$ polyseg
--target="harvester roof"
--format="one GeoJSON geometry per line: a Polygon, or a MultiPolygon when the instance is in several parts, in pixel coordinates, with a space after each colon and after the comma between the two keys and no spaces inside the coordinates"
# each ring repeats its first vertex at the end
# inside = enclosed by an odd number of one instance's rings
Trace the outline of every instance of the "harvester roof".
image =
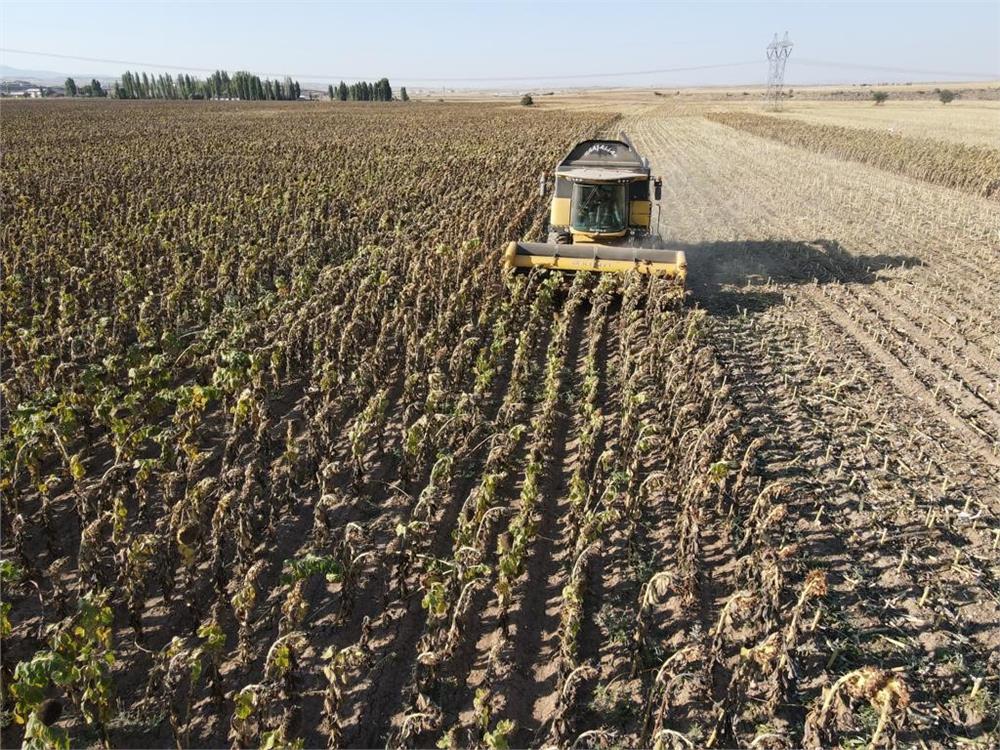
{"type": "Polygon", "coordinates": [[[620,140],[601,140],[591,139],[577,143],[557,166],[555,174],[577,180],[615,181],[620,180],[647,179],[650,173],[648,164],[635,150],[630,143],[620,140]]]}

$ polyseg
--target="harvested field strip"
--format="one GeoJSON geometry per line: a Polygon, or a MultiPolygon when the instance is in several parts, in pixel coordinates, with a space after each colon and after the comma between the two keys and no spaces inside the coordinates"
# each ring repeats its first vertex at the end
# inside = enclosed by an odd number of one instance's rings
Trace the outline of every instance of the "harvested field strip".
{"type": "MultiPolygon", "coordinates": [[[[713,222],[724,234],[742,226],[750,234],[764,229],[787,236],[809,236],[838,229],[832,251],[812,243],[778,242],[688,243],[700,273],[694,277],[711,293],[707,301],[726,301],[720,292],[732,288],[731,299],[767,299],[769,304],[792,299],[818,284],[826,294],[832,294],[849,311],[861,303],[884,306],[886,315],[893,316],[892,307],[910,310],[910,322],[928,330],[935,327],[942,333],[932,356],[947,364],[962,347],[974,353],[985,373],[997,359],[996,338],[982,327],[982,318],[996,320],[997,310],[985,300],[966,273],[938,275],[925,273],[917,255],[906,267],[890,265],[876,274],[854,274],[850,268],[868,265],[886,255],[852,257],[846,248],[877,251],[897,244],[918,247],[923,257],[936,257],[952,242],[946,231],[924,237],[923,246],[909,236],[914,231],[901,221],[889,220],[881,224],[866,222],[862,214],[849,213],[842,227],[831,226],[824,216],[814,220],[799,204],[803,188],[797,177],[806,169],[802,163],[789,163],[788,169],[774,175],[754,168],[757,161],[782,158],[768,152],[757,155],[732,143],[740,151],[726,171],[705,174],[683,139],[687,123],[676,123],[674,158],[691,160],[678,168],[686,174],[702,172],[697,194],[677,186],[677,204],[711,206],[715,212],[713,222]],[[769,189],[757,191],[755,204],[738,213],[726,203],[713,202],[713,187],[767,181],[769,189]],[[888,287],[894,291],[891,308],[884,296],[888,287]],[[941,289],[954,284],[951,300],[941,289]],[[964,336],[963,322],[975,323],[964,336]],[[825,265],[822,274],[814,269],[817,262],[825,265]],[[741,296],[738,286],[750,287],[741,296]],[[942,316],[950,316],[951,325],[942,316]]],[[[927,213],[950,210],[951,198],[932,189],[919,204],[927,213]]],[[[675,231],[701,236],[705,233],[705,224],[681,213],[673,225],[675,231]]],[[[995,240],[984,236],[978,248],[988,264],[995,240]]],[[[969,390],[976,391],[977,368],[968,368],[969,390]]],[[[990,207],[975,222],[989,222],[996,211],[990,207]]],[[[868,186],[856,181],[856,192],[863,200],[868,186]]],[[[839,188],[828,197],[839,204],[841,196],[839,188]]],[[[951,375],[934,373],[943,386],[951,375]]],[[[964,355],[955,368],[963,368],[964,355]]],[[[804,157],[805,162],[823,157],[804,157]]],[[[852,175],[844,173],[842,179],[849,180],[852,175]]]]}
{"type": "Polygon", "coordinates": [[[710,120],[783,143],[842,158],[861,162],[921,180],[959,189],[984,197],[1000,200],[1000,150],[983,146],[952,143],[930,139],[896,135],[883,131],[814,124],[753,113],[719,112],[704,115],[710,120]]]}
{"type": "Polygon", "coordinates": [[[810,124],[829,125],[885,131],[909,137],[925,138],[962,144],[979,145],[995,149],[1000,147],[1000,101],[960,101],[944,106],[938,101],[891,101],[877,107],[869,103],[801,101],[787,102],[782,112],[766,114],[773,117],[806,122],[810,124]]]}
{"type": "MultiPolygon", "coordinates": [[[[990,266],[996,240],[985,233],[974,243],[969,232],[964,243],[955,242],[945,229],[929,235],[900,221],[884,214],[880,223],[858,211],[845,211],[847,204],[838,203],[852,192],[838,185],[825,192],[847,219],[836,234],[837,240],[764,242],[684,243],[695,263],[703,262],[702,281],[759,285],[770,279],[792,291],[818,284],[829,294],[834,294],[855,317],[875,311],[890,320],[906,310],[907,319],[885,333],[901,340],[907,331],[937,331],[933,338],[908,334],[915,344],[901,344],[898,350],[907,360],[921,348],[923,356],[941,365],[926,374],[932,379],[927,395],[932,402],[955,387],[964,392],[970,432],[977,444],[985,440],[989,453],[996,451],[995,432],[989,438],[981,433],[995,417],[1000,381],[994,374],[1000,366],[1000,340],[990,326],[1000,320],[976,266],[960,264],[960,256],[979,250],[979,267],[990,266]],[[915,255],[892,256],[886,248],[913,247],[915,255]],[[940,275],[929,269],[944,264],[954,270],[940,275]]],[[[779,233],[790,220],[800,238],[833,232],[825,213],[808,212],[801,203],[809,178],[799,176],[812,161],[832,162],[828,157],[805,155],[780,174],[754,169],[762,158],[789,159],[773,150],[789,150],[777,144],[756,155],[750,142],[733,164],[702,178],[705,190],[732,191],[732,184],[767,183],[769,191],[759,190],[753,205],[741,206],[699,198],[714,209],[716,216],[695,224],[684,214],[674,228],[690,226],[699,238],[712,223],[728,234],[723,214],[731,216],[734,227],[742,224],[752,231],[779,233]]],[[[953,192],[929,187],[918,209],[929,214],[951,212],[953,192]]],[[[970,227],[983,226],[1000,217],[990,202],[979,200],[980,210],[967,206],[970,227]]],[[[683,175],[690,151],[677,153],[683,175]]],[[[858,184],[853,192],[863,202],[867,188],[858,184]]],[[[677,135],[683,137],[686,127],[678,122],[677,135]]],[[[954,412],[954,403],[943,408],[954,412]]],[[[689,169],[698,170],[697,161],[689,169]]],[[[840,183],[851,176],[843,174],[840,183]]]]}
{"type": "MultiPolygon", "coordinates": [[[[689,252],[695,299],[707,307],[715,324],[707,329],[750,434],[769,438],[761,453],[761,473],[789,485],[787,524],[808,566],[827,570],[830,591],[798,666],[803,678],[787,717],[792,746],[818,741],[800,707],[836,678],[868,666],[897,670],[909,689],[913,711],[899,738],[988,737],[975,715],[958,713],[942,718],[937,705],[962,705],[979,672],[988,672],[999,637],[994,531],[1000,509],[996,501],[995,441],[980,434],[996,419],[997,307],[989,303],[982,268],[997,265],[996,209],[988,201],[873,173],[871,168],[719,131],[714,123],[675,119],[642,118],[626,125],[665,176],[665,233],[689,252]],[[956,676],[950,654],[975,667],[956,676]],[[944,228],[957,210],[965,216],[966,227],[944,228]],[[927,272],[953,258],[949,273],[927,272]],[[891,257],[904,247],[911,254],[904,263],[891,257]]],[[[821,734],[823,746],[851,738],[867,740],[857,722],[846,721],[839,732],[821,734]]]]}

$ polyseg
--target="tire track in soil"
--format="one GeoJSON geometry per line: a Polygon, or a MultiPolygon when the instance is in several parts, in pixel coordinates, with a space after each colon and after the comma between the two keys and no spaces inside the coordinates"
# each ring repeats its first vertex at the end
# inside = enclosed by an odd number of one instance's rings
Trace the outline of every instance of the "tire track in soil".
{"type": "Polygon", "coordinates": [[[556,706],[559,662],[559,632],[562,589],[566,582],[565,569],[569,551],[565,519],[569,511],[568,499],[564,494],[576,460],[577,442],[567,440],[575,432],[574,421],[570,413],[571,400],[562,398],[564,393],[578,393],[579,373],[584,353],[580,334],[586,310],[581,306],[576,312],[568,333],[566,355],[560,392],[561,403],[551,439],[552,450],[548,463],[558,469],[547,472],[545,483],[539,488],[543,498],[538,511],[538,528],[536,538],[526,564],[526,576],[517,583],[522,594],[509,614],[512,633],[507,645],[506,655],[510,657],[509,672],[497,683],[497,692],[504,697],[503,716],[514,720],[518,726],[512,738],[514,746],[528,746],[540,741],[539,732],[556,706]]]}
{"type": "MultiPolygon", "coordinates": [[[[482,686],[487,672],[490,658],[498,639],[502,637],[495,591],[493,587],[485,587],[473,595],[466,623],[462,630],[463,638],[442,670],[441,683],[448,686],[441,700],[445,728],[456,726],[468,730],[476,723],[473,707],[473,699],[476,689],[482,686]]],[[[524,477],[514,469],[526,463],[531,431],[527,429],[507,461],[508,475],[495,492],[497,498],[509,498],[513,501],[502,518],[509,520],[518,512],[517,502],[524,477]]],[[[491,582],[496,584],[497,540],[504,530],[500,522],[491,523],[483,548],[487,551],[484,561],[493,572],[491,582]]],[[[551,339],[551,326],[541,330],[532,357],[532,372],[537,375],[543,369],[545,353],[551,339]]],[[[514,423],[527,427],[541,405],[529,403],[528,412],[514,423]]],[[[503,392],[498,389],[496,412],[502,408],[503,392]]]]}
{"type": "MultiPolygon", "coordinates": [[[[816,371],[803,366],[788,338],[785,344],[752,350],[753,344],[744,344],[725,357],[727,369],[734,373],[735,396],[766,430],[780,435],[784,445],[764,460],[768,473],[792,483],[796,498],[788,510],[811,565],[817,565],[828,571],[831,588],[828,605],[846,619],[842,625],[831,623],[822,630],[833,643],[854,633],[884,630],[920,644],[926,612],[913,604],[921,589],[909,576],[885,576],[884,565],[892,569],[905,547],[931,543],[930,531],[920,525],[901,527],[896,509],[882,508],[868,475],[879,475],[879,459],[873,465],[851,457],[851,447],[862,442],[849,425],[854,410],[825,409],[816,417],[802,398],[787,394],[775,399],[774,375],[796,370],[793,388],[807,388],[816,371]],[[896,530],[888,544],[878,533],[880,529],[896,530]],[[858,565],[872,566],[866,574],[858,565]],[[823,509],[822,523],[817,511],[823,509]]],[[[799,686],[803,700],[818,693],[818,677],[829,668],[821,651],[803,658],[801,673],[807,676],[799,686]]],[[[936,674],[925,674],[913,694],[915,699],[927,701],[948,683],[936,674]]],[[[914,458],[880,438],[876,443],[878,453],[914,464],[914,458]]],[[[868,658],[883,666],[901,666],[907,662],[877,652],[868,658]]],[[[848,666],[836,665],[837,673],[866,662],[859,654],[848,666]]],[[[951,543],[945,542],[946,550],[926,552],[949,559],[951,543]]],[[[944,586],[947,571],[933,573],[944,586]]],[[[737,333],[756,342],[751,332],[737,333]]],[[[976,649],[970,650],[971,658],[977,658],[976,649]]]]}
{"type": "MultiPolygon", "coordinates": [[[[620,420],[621,400],[616,390],[610,387],[609,376],[618,366],[618,348],[611,345],[616,333],[621,300],[616,298],[609,302],[600,337],[596,359],[598,383],[596,402],[602,413],[603,425],[595,440],[594,459],[584,473],[587,483],[591,484],[597,458],[609,447],[613,440],[608,431],[616,419],[620,420]]],[[[603,654],[605,639],[597,622],[597,616],[610,593],[604,583],[608,574],[609,558],[613,555],[614,539],[608,534],[600,550],[591,562],[584,596],[582,621],[578,635],[578,664],[593,663],[602,670],[598,680],[603,679],[605,671],[603,654]]],[[[585,724],[585,714],[578,723],[580,731],[591,728],[585,724]]],[[[577,374],[578,382],[582,381],[585,365],[583,361],[577,374]]]]}
{"type": "MultiPolygon", "coordinates": [[[[668,234],[677,232],[677,222],[683,225],[679,235],[712,236],[712,228],[722,233],[712,239],[742,235],[734,230],[754,225],[768,237],[773,237],[775,224],[808,227],[799,234],[805,239],[839,233],[834,230],[847,228],[846,239],[856,252],[910,246],[918,249],[926,268],[946,264],[952,273],[930,275],[927,269],[901,277],[905,282],[901,298],[912,295],[922,311],[930,298],[934,307],[925,317],[936,314],[962,321],[973,313],[980,322],[998,317],[990,292],[991,278],[980,273],[983,263],[980,252],[964,263],[960,257],[969,252],[967,245],[989,244],[991,240],[972,235],[967,243],[960,240],[972,231],[955,219],[957,206],[950,206],[944,215],[940,205],[950,197],[947,191],[931,190],[929,196],[914,197],[921,190],[879,173],[879,183],[872,185],[858,180],[871,178],[872,169],[823,172],[822,180],[836,180],[833,186],[823,183],[826,192],[835,187],[838,215],[845,217],[839,225],[831,226],[812,205],[797,216],[793,210],[814,185],[805,167],[822,170],[829,162],[808,159],[810,155],[731,134],[719,135],[711,123],[701,123],[709,140],[715,139],[718,155],[730,155],[719,167],[706,172],[698,141],[692,141],[689,124],[670,131],[679,145],[662,134],[668,129],[661,119],[651,145],[670,152],[667,168],[674,173],[666,184],[677,201],[670,201],[667,210],[675,213],[663,225],[668,234]],[[929,217],[918,226],[907,220],[870,221],[871,206],[879,201],[871,193],[886,187],[892,188],[893,197],[909,210],[915,200],[935,199],[937,206],[922,205],[929,217]],[[761,160],[772,155],[775,160],[790,161],[789,155],[806,163],[789,178],[790,170],[760,169],[761,160]],[[699,201],[707,186],[716,198],[705,203],[710,212],[692,204],[686,192],[693,190],[699,201]],[[688,214],[697,212],[703,220],[701,226],[692,226],[688,214]],[[733,184],[743,188],[734,196],[733,184]],[[956,299],[962,304],[950,309],[956,299]]],[[[996,209],[979,205],[968,209],[976,218],[966,224],[984,227],[990,223],[986,215],[996,209]]],[[[866,259],[841,251],[840,257],[857,262],[860,271],[866,259]]]]}
{"type": "MultiPolygon", "coordinates": [[[[402,721],[405,699],[404,688],[411,677],[417,658],[416,647],[426,628],[427,612],[420,606],[420,594],[414,573],[407,582],[410,593],[405,603],[397,599],[381,610],[379,620],[389,620],[371,641],[372,651],[384,654],[366,674],[357,690],[353,690],[344,739],[345,746],[371,747],[384,745],[392,730],[402,721]]],[[[464,502],[481,475],[490,447],[488,443],[480,444],[468,460],[473,468],[463,473],[459,465],[456,472],[463,477],[450,491],[450,503],[440,511],[431,525],[437,530],[429,553],[435,557],[447,556],[451,543],[451,535],[464,502]]],[[[490,401],[490,424],[495,423],[503,403],[503,385],[509,377],[511,360],[505,357],[495,379],[490,401]]],[[[535,365],[543,357],[550,338],[550,328],[539,329],[534,346],[535,365]]],[[[388,574],[382,569],[383,597],[388,591],[388,574]]],[[[445,718],[449,715],[447,705],[441,705],[445,718]]],[[[515,322],[515,330],[524,324],[524,319],[515,322]]],[[[430,472],[429,466],[425,472],[423,487],[430,472]]],[[[463,632],[474,632],[474,628],[466,627],[463,632]]],[[[534,295],[538,291],[536,286],[529,294],[534,295]]]]}
{"type": "Polygon", "coordinates": [[[892,314],[894,324],[904,323],[925,339],[925,348],[928,352],[935,347],[947,349],[954,358],[952,366],[964,366],[971,375],[967,377],[978,387],[995,395],[992,407],[996,410],[1000,409],[1000,379],[993,372],[1000,364],[1000,359],[989,354],[980,341],[957,329],[960,321],[957,315],[949,321],[942,316],[949,314],[945,309],[932,313],[926,302],[921,306],[900,293],[899,287],[904,285],[897,280],[885,285],[872,286],[870,292],[878,297],[877,307],[892,314]]]}
{"type": "MultiPolygon", "coordinates": [[[[494,592],[488,587],[475,595],[470,611],[481,613],[478,619],[471,617],[465,629],[466,636],[456,652],[453,661],[457,668],[450,668],[448,680],[456,686],[457,700],[450,713],[447,705],[443,705],[446,717],[445,726],[451,726],[453,715],[458,725],[467,729],[473,725],[475,720],[472,708],[472,698],[477,688],[483,686],[491,656],[498,639],[503,638],[499,630],[498,611],[494,592]]],[[[518,497],[520,482],[516,476],[508,479],[504,490],[498,492],[498,496],[518,497]]],[[[519,448],[518,457],[511,461],[514,467],[524,460],[528,442],[526,437],[519,448]]],[[[486,549],[494,549],[502,529],[494,528],[486,545],[486,549]]],[[[582,321],[589,312],[593,299],[581,303],[578,321],[582,321]]],[[[573,372],[569,363],[571,353],[568,348],[566,372],[579,383],[580,366],[573,372]]],[[[563,463],[564,467],[573,467],[575,446],[563,463]]],[[[509,517],[516,513],[517,507],[510,507],[509,517]]],[[[494,566],[496,562],[494,554],[488,562],[494,566]]],[[[599,387],[604,388],[603,377],[599,387]]],[[[564,475],[571,469],[564,468],[564,475]]],[[[563,391],[570,386],[564,384],[563,391]]],[[[584,354],[580,352],[577,360],[584,354]]]]}
{"type": "MultiPolygon", "coordinates": [[[[922,402],[960,435],[971,440],[986,451],[985,458],[990,463],[995,463],[996,452],[989,439],[989,432],[977,423],[983,405],[990,407],[989,403],[977,395],[977,389],[987,384],[970,385],[969,378],[946,377],[946,369],[938,365],[945,359],[944,347],[938,345],[939,350],[922,352],[914,342],[908,339],[900,324],[887,324],[888,336],[877,342],[870,333],[867,342],[862,344],[867,357],[879,362],[892,377],[902,375],[902,392],[922,402]],[[935,393],[942,388],[952,396],[953,403],[950,407],[939,404],[935,393]],[[917,386],[907,376],[910,370],[918,370],[924,376],[918,379],[923,387],[917,386]],[[956,419],[960,403],[969,418],[956,419]],[[879,354],[883,350],[893,355],[888,359],[879,354]]],[[[879,296],[865,283],[861,285],[851,284],[851,295],[839,295],[840,305],[850,318],[892,318],[890,311],[879,303],[879,296]]],[[[831,281],[849,283],[862,278],[855,275],[862,261],[842,252],[824,269],[832,275],[831,281]]],[[[787,224],[786,217],[778,212],[775,206],[769,205],[764,210],[774,225],[781,227],[787,224]]],[[[799,296],[817,297],[807,284],[784,290],[799,296]]],[[[842,325],[840,331],[847,335],[864,335],[865,331],[856,325],[842,325]]],[[[989,409],[982,417],[996,420],[995,410],[989,409]]],[[[822,292],[831,294],[831,285],[823,283],[822,292]]],[[[730,221],[737,225],[740,221],[727,211],[730,221]]],[[[841,289],[841,283],[834,283],[832,288],[841,289]]],[[[899,301],[904,302],[908,299],[904,294],[899,301]]],[[[917,316],[921,320],[928,316],[917,316]]]]}

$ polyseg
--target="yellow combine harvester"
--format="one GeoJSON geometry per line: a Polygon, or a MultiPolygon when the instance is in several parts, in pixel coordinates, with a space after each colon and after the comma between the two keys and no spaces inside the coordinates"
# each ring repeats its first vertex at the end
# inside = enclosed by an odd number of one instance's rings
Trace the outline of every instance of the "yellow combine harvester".
{"type": "MultiPolygon", "coordinates": [[[[503,265],[509,269],[541,267],[564,271],[637,272],[678,279],[682,284],[686,276],[686,260],[683,251],[665,249],[652,227],[651,187],[655,202],[661,198],[661,179],[652,178],[648,161],[639,155],[623,133],[620,140],[585,140],[574,146],[556,168],[554,194],[552,199],[548,242],[509,242],[504,254],[503,265]]],[[[540,194],[545,195],[547,183],[544,173],[540,179],[540,194]]]]}

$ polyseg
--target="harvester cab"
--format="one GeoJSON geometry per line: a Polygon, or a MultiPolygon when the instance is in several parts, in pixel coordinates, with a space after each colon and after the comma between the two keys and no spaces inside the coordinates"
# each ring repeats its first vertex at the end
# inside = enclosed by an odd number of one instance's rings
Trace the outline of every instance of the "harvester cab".
{"type": "MultiPolygon", "coordinates": [[[[683,251],[664,248],[653,227],[652,211],[655,200],[658,218],[662,180],[652,177],[648,160],[640,156],[626,136],[621,134],[620,140],[585,140],[575,145],[556,167],[547,242],[510,242],[504,252],[503,265],[509,269],[541,267],[564,271],[637,272],[672,278],[683,283],[686,276],[686,260],[683,251]]],[[[540,179],[539,191],[543,196],[549,186],[544,173],[540,179]]]]}

